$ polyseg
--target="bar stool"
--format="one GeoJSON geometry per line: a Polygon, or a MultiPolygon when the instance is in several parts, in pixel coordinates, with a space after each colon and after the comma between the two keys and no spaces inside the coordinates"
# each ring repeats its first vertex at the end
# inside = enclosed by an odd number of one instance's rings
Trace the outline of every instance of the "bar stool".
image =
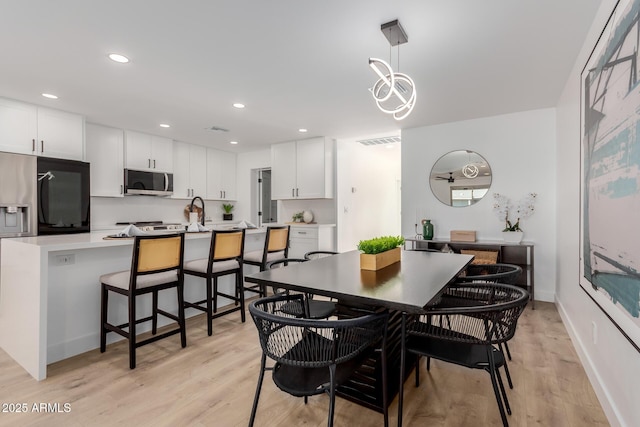
{"type": "Polygon", "coordinates": [[[107,274],[100,276],[101,288],[101,309],[100,352],[106,352],[106,333],[114,332],[129,340],[129,349],[130,369],[134,369],[136,365],[135,349],[139,347],[180,332],[182,348],[186,347],[186,337],[183,287],[184,274],[183,269],[184,235],[178,234],[152,236],[136,236],[134,240],[131,270],[107,274]],[[124,295],[128,299],[128,322],[124,324],[114,325],[107,321],[109,291],[124,295]],[[158,308],[158,291],[172,288],[177,288],[177,316],[158,308]],[[152,315],[136,320],[136,296],[152,293],[152,315]],[[158,313],[177,322],[178,328],[157,335],[157,319],[158,313]],[[152,320],[152,337],[141,341],[137,341],[135,325],[152,320]]]}
{"type": "MultiPolygon", "coordinates": [[[[244,264],[260,267],[260,271],[265,271],[267,268],[267,264],[276,260],[288,257],[289,237],[289,232],[290,228],[287,224],[286,226],[273,226],[267,227],[264,246],[262,250],[252,251],[244,254],[243,260],[244,264]]],[[[259,285],[244,286],[244,291],[250,291],[258,294],[262,297],[266,296],[266,288],[259,285]]]]}
{"type": "Polygon", "coordinates": [[[242,256],[244,248],[245,230],[212,230],[209,257],[185,262],[184,275],[192,275],[206,279],[206,299],[195,302],[184,301],[184,306],[188,308],[194,308],[207,313],[207,321],[208,335],[212,336],[212,319],[237,311],[241,311],[241,321],[245,323],[245,305],[243,287],[243,263],[242,256]],[[235,274],[235,291],[233,296],[218,290],[218,277],[235,274]],[[225,297],[235,302],[235,306],[217,313],[217,299],[218,295],[225,297]],[[201,306],[206,303],[206,307],[201,306]]]}

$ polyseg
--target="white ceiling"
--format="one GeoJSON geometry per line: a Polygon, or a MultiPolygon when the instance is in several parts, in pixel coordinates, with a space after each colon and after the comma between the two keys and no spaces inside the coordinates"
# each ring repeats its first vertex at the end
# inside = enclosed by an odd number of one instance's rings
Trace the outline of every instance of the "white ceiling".
{"type": "Polygon", "coordinates": [[[339,138],[353,138],[376,134],[397,134],[399,129],[555,106],[601,0],[268,0],[153,0],[0,0],[0,95],[86,115],[87,121],[167,136],[174,139],[236,151],[254,150],[265,144],[302,138],[297,128],[309,128],[308,136],[324,135],[339,138]],[[398,47],[391,48],[380,30],[380,24],[399,18],[410,40],[399,47],[401,71],[413,77],[418,93],[416,108],[402,123],[378,111],[369,90],[377,78],[368,66],[369,56],[389,60],[397,72],[398,47]],[[132,60],[124,66],[106,58],[109,52],[123,53],[132,60]],[[55,93],[59,100],[43,99],[42,92],[55,93]],[[204,129],[215,125],[231,131],[215,132],[204,129]],[[241,101],[248,106],[242,111],[230,106],[241,101]],[[172,124],[170,130],[158,127],[162,122],[172,124]],[[239,146],[229,146],[230,139],[240,141],[239,146]]]}

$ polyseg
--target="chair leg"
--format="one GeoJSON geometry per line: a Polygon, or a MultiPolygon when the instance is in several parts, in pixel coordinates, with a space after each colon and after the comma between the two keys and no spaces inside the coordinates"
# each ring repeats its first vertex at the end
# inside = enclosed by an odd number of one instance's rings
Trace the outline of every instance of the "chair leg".
{"type": "Polygon", "coordinates": [[[404,312],[402,315],[401,332],[401,343],[400,366],[399,385],[398,396],[398,427],[402,426],[403,399],[404,378],[404,374],[406,359],[406,315],[404,312]]]}
{"type": "Polygon", "coordinates": [[[489,362],[488,370],[490,375],[493,388],[503,424],[504,427],[508,427],[508,423],[500,394],[497,378],[494,359],[491,348],[487,351],[489,352],[488,356],[489,362]]]}
{"type": "Polygon", "coordinates": [[[385,329],[384,333],[381,350],[382,379],[383,414],[384,420],[384,427],[388,427],[389,423],[388,418],[388,390],[387,353],[386,345],[387,341],[387,332],[385,329]]]}
{"type": "Polygon", "coordinates": [[[158,292],[159,291],[155,290],[152,293],[152,335],[155,335],[157,333],[157,329],[158,307],[158,292]]]}
{"type": "Polygon", "coordinates": [[[180,327],[181,343],[182,348],[186,348],[186,323],[184,301],[184,287],[183,282],[177,286],[178,309],[179,327],[180,327]]]}
{"type": "Polygon", "coordinates": [[[415,387],[419,387],[419,381],[420,383],[419,376],[419,362],[421,357],[418,355],[416,355],[415,366],[415,387]]]}
{"type": "MultiPolygon", "coordinates": [[[[509,385],[510,389],[513,389],[513,385],[508,366],[507,360],[505,358],[504,365],[505,372],[507,379],[507,381],[509,385]]],[[[502,344],[500,344],[500,348],[502,349],[502,344]]],[[[505,343],[504,343],[505,345],[507,344],[505,343]]],[[[504,351],[503,354],[504,356],[504,351]]]]}
{"type": "Polygon", "coordinates": [[[266,358],[264,352],[261,359],[261,366],[255,395],[253,404],[249,423],[249,427],[253,427],[255,419],[259,398],[264,377],[266,358]]]}
{"type": "Polygon", "coordinates": [[[135,355],[136,344],[136,296],[133,294],[128,295],[129,304],[129,323],[128,327],[129,331],[129,347],[130,369],[134,369],[136,366],[136,353],[135,355]]]}
{"type": "Polygon", "coordinates": [[[212,302],[212,286],[213,286],[211,278],[206,278],[206,297],[207,319],[208,336],[212,336],[212,317],[213,313],[212,302]]]}
{"type": "Polygon", "coordinates": [[[103,284],[101,287],[101,314],[100,337],[100,350],[103,354],[106,350],[106,333],[105,325],[107,321],[108,303],[108,291],[103,284]]]}
{"type": "Polygon", "coordinates": [[[218,277],[214,275],[213,280],[213,313],[217,313],[217,307],[218,287],[218,277]]]}
{"type": "Polygon", "coordinates": [[[330,403],[329,410],[328,427],[333,427],[334,414],[335,408],[335,373],[336,365],[329,365],[330,377],[330,403]]]}
{"type": "MultiPolygon", "coordinates": [[[[236,295],[240,298],[241,318],[242,323],[244,323],[246,319],[245,306],[244,294],[243,289],[244,285],[243,276],[239,270],[236,274],[236,295]]],[[[238,303],[236,300],[236,305],[238,303]]]]}
{"type": "Polygon", "coordinates": [[[498,369],[495,370],[498,381],[504,404],[505,407],[508,414],[511,415],[512,413],[508,399],[504,385],[503,381],[502,380],[501,375],[498,369]]]}
{"type": "Polygon", "coordinates": [[[504,347],[509,360],[510,360],[511,362],[512,358],[509,347],[507,342],[504,342],[504,347]]]}

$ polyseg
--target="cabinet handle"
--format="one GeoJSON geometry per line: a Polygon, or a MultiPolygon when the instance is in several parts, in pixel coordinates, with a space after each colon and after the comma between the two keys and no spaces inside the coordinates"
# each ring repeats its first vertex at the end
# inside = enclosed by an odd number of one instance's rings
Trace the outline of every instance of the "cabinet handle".
{"type": "Polygon", "coordinates": [[[151,159],[148,159],[148,168],[151,168],[151,159]]]}
{"type": "Polygon", "coordinates": [[[292,197],[295,197],[295,189],[292,188],[292,197]]]}
{"type": "Polygon", "coordinates": [[[223,198],[227,199],[226,198],[226,190],[223,190],[223,198]]]}
{"type": "Polygon", "coordinates": [[[156,161],[154,158],[153,163],[153,167],[155,170],[156,166],[156,161]]]}
{"type": "Polygon", "coordinates": [[[36,150],[35,143],[35,139],[32,139],[32,152],[35,152],[36,150]]]}
{"type": "Polygon", "coordinates": [[[305,231],[299,231],[298,234],[302,234],[306,235],[308,233],[305,231]]]}
{"type": "Polygon", "coordinates": [[[299,190],[300,189],[296,188],[296,197],[299,197],[299,190]]]}
{"type": "Polygon", "coordinates": [[[120,194],[123,194],[123,186],[121,183],[120,188],[120,194]]]}
{"type": "Polygon", "coordinates": [[[41,153],[44,153],[44,142],[45,141],[41,140],[41,153]]]}

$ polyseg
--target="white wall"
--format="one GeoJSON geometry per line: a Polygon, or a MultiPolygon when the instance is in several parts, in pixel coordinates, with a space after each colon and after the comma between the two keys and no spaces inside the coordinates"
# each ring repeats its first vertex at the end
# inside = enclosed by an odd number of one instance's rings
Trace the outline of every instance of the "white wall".
{"type": "Polygon", "coordinates": [[[556,150],[558,181],[556,214],[558,226],[556,239],[557,253],[557,287],[556,291],[557,305],[593,386],[612,425],[640,426],[640,389],[639,385],[640,371],[640,355],[622,335],[612,323],[579,286],[579,221],[580,177],[580,74],[615,4],[616,0],[604,0],[565,87],[557,108],[557,146],[556,150]],[[592,323],[597,327],[597,345],[592,340],[592,323]]]}
{"type": "MultiPolygon", "coordinates": [[[[384,146],[365,146],[353,140],[339,140],[337,144],[337,223],[338,227],[337,248],[339,252],[354,250],[360,240],[387,235],[400,235],[400,208],[401,146],[397,142],[390,150],[384,146]]],[[[358,138],[358,140],[385,136],[389,135],[376,135],[358,138]]]]}
{"type": "Polygon", "coordinates": [[[501,193],[516,201],[530,192],[537,192],[536,213],[521,222],[525,240],[535,244],[535,299],[549,301],[554,300],[556,267],[555,263],[556,205],[555,146],[555,109],[537,110],[445,124],[402,130],[402,235],[415,236],[414,225],[422,219],[431,219],[434,225],[435,238],[448,238],[450,230],[476,230],[478,240],[500,240],[504,225],[493,212],[493,193],[501,193]],[[492,170],[492,184],[487,196],[472,206],[455,208],[443,204],[434,197],[429,186],[429,176],[432,166],[440,157],[449,151],[468,149],[476,152],[486,159],[492,170]]]}

